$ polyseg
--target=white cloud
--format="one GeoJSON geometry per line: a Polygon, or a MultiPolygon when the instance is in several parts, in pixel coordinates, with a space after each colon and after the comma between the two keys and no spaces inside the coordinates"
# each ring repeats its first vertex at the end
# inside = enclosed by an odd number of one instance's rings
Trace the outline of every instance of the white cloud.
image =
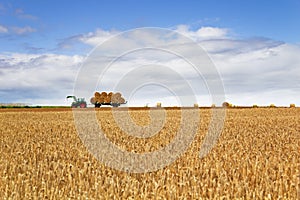
{"type": "MultiPolygon", "coordinates": [[[[260,104],[265,105],[272,103],[283,105],[291,103],[300,104],[300,46],[285,43],[263,38],[237,39],[229,36],[227,29],[212,27],[203,27],[196,30],[190,30],[189,26],[179,25],[176,30],[192,39],[206,51],[219,71],[224,84],[227,100],[235,104],[244,105],[260,104]]],[[[168,47],[175,51],[179,50],[190,58],[195,57],[201,60],[201,56],[189,48],[191,44],[177,37],[165,37],[156,32],[145,32],[138,30],[130,34],[115,38],[119,31],[110,31],[99,29],[94,32],[81,35],[72,38],[72,42],[78,42],[90,45],[94,47],[106,41],[104,51],[99,51],[95,60],[84,61],[93,63],[93,67],[85,75],[84,80],[88,83],[92,80],[98,80],[102,69],[107,66],[102,64],[112,54],[118,55],[127,49],[134,49],[145,44],[160,46],[161,48],[130,52],[117,60],[108,67],[104,75],[96,88],[96,82],[92,82],[95,86],[92,90],[111,91],[124,78],[128,86],[142,80],[148,80],[154,82],[162,80],[166,87],[159,89],[157,85],[149,91],[150,86],[141,86],[131,99],[130,105],[137,105],[142,106],[148,103],[153,104],[157,101],[162,101],[163,105],[169,105],[176,100],[166,88],[171,87],[183,95],[188,88],[180,83],[176,75],[168,75],[168,70],[178,73],[194,87],[199,104],[204,105],[211,105],[211,99],[207,96],[208,92],[204,80],[199,80],[190,64],[176,55],[162,50],[168,47]],[[141,67],[147,67],[145,71],[137,71],[141,67]],[[160,66],[161,70],[150,70],[154,68],[160,66]]],[[[10,94],[15,95],[19,98],[17,102],[29,101],[34,103],[45,102],[60,104],[64,103],[64,96],[71,92],[74,85],[75,78],[79,68],[79,64],[83,62],[83,56],[69,56],[49,54],[38,55],[16,54],[0,54],[0,89],[1,97],[11,100],[10,94]]],[[[88,98],[92,95],[93,91],[88,91],[84,97],[88,98]]],[[[200,72],[205,74],[205,70],[200,72]]]]}
{"type": "Polygon", "coordinates": [[[202,27],[197,30],[193,31],[194,30],[190,30],[190,27],[186,25],[179,25],[175,30],[184,35],[191,38],[196,41],[203,40],[212,39],[216,39],[227,38],[228,36],[228,30],[223,28],[211,27],[202,27]]]}
{"type": "Polygon", "coordinates": [[[20,35],[28,33],[36,32],[36,29],[33,28],[29,26],[24,26],[26,27],[12,27],[11,30],[15,33],[20,35]]]}
{"type": "MultiPolygon", "coordinates": [[[[195,31],[191,30],[189,26],[185,25],[180,25],[176,27],[175,31],[186,36],[191,38],[196,41],[202,40],[215,39],[224,39],[228,37],[228,30],[223,28],[211,27],[202,27],[195,31]]],[[[78,36],[77,40],[84,43],[92,46],[96,46],[99,45],[105,41],[122,33],[122,32],[114,30],[110,31],[107,31],[102,29],[98,29],[94,32],[89,32],[89,33],[78,36]]],[[[128,39],[141,38],[144,40],[148,41],[152,40],[152,43],[159,43],[163,42],[164,45],[167,45],[167,41],[163,41],[161,37],[160,32],[154,32],[156,31],[150,32],[140,31],[140,29],[136,29],[134,32],[133,38],[128,39]]],[[[123,37],[121,42],[125,42],[126,45],[128,41],[129,40],[125,40],[129,38],[127,38],[123,37]]],[[[133,43],[133,40],[131,40],[130,43],[133,43]]],[[[163,33],[163,31],[165,29],[161,29],[163,33]]]]}
{"type": "Polygon", "coordinates": [[[29,26],[21,27],[15,27],[17,26],[11,27],[6,27],[2,25],[0,25],[0,33],[14,33],[20,35],[29,33],[36,32],[36,29],[33,28],[29,26]]]}
{"type": "MultiPolygon", "coordinates": [[[[292,99],[296,104],[300,96],[299,94],[300,86],[299,82],[300,76],[300,56],[300,47],[298,46],[263,38],[236,39],[228,35],[228,29],[217,28],[213,27],[203,27],[197,30],[190,30],[188,26],[180,25],[175,30],[191,38],[204,48],[207,52],[219,71],[223,80],[226,93],[229,100],[243,104],[251,105],[256,102],[268,104],[277,95],[292,95],[285,98],[277,97],[281,101],[275,100],[273,101],[281,104],[288,105],[292,99]],[[234,99],[231,97],[238,98],[240,99],[234,99]],[[255,102],[250,101],[255,99],[255,102]]],[[[145,62],[152,57],[152,61],[165,66],[170,66],[188,79],[192,80],[193,76],[189,66],[177,59],[168,56],[163,60],[162,52],[152,52],[151,56],[141,55],[136,54],[130,59],[125,62],[118,62],[118,66],[114,66],[114,70],[108,70],[111,74],[106,79],[112,80],[103,85],[107,88],[113,84],[114,80],[118,80],[123,74],[133,69],[132,64],[137,65],[145,62]],[[140,58],[146,59],[143,62],[140,58]]],[[[170,45],[169,41],[165,41],[164,38],[158,37],[153,34],[149,35],[145,34],[141,36],[136,31],[136,38],[141,38],[150,41],[154,44],[160,43],[162,47],[170,45]]],[[[122,49],[125,43],[125,41],[134,48],[135,41],[127,40],[131,37],[127,37],[120,41],[112,47],[122,49]]],[[[207,91],[198,89],[199,95],[207,91]]],[[[109,38],[109,33],[105,32],[106,38],[109,38]]],[[[188,54],[193,55],[192,50],[188,54]]],[[[202,84],[198,80],[197,84],[202,84]]],[[[140,77],[144,77],[142,73],[140,77]]],[[[209,105],[209,102],[204,102],[209,105]]]]}
{"type": "Polygon", "coordinates": [[[39,104],[39,102],[44,102],[48,100],[48,104],[64,103],[65,94],[72,93],[72,90],[78,68],[83,59],[81,56],[68,56],[52,54],[44,54],[40,55],[22,54],[12,53],[14,54],[4,54],[0,55],[0,84],[1,102],[19,102],[39,104]],[[61,101],[55,102],[51,99],[58,99],[60,97],[61,101]]]}
{"type": "Polygon", "coordinates": [[[7,33],[8,31],[8,29],[4,26],[0,25],[0,33],[7,33]]]}
{"type": "Polygon", "coordinates": [[[94,32],[90,32],[86,34],[82,35],[79,37],[79,41],[80,41],[84,43],[92,46],[96,46],[102,43],[107,40],[114,35],[118,33],[117,31],[107,31],[100,29],[98,29],[94,32]]]}
{"type": "Polygon", "coordinates": [[[34,20],[38,19],[37,17],[26,13],[24,11],[22,8],[17,8],[15,11],[15,13],[19,18],[24,19],[34,20]]]}
{"type": "Polygon", "coordinates": [[[204,38],[221,38],[226,36],[228,31],[225,29],[209,27],[203,27],[201,28],[196,32],[199,37],[204,38]]]}

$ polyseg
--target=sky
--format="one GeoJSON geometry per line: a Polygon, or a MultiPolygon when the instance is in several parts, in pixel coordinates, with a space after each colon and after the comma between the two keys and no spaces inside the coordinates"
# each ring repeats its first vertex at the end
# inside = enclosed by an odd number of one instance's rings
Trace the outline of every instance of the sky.
{"type": "Polygon", "coordinates": [[[137,29],[148,27],[172,31],[189,39],[204,50],[217,72],[224,88],[224,100],[236,105],[268,105],[272,104],[286,106],[291,103],[300,104],[300,4],[299,0],[260,1],[256,0],[200,1],[160,1],[156,0],[100,1],[91,0],[87,1],[55,0],[49,1],[27,0],[0,0],[0,103],[25,103],[33,105],[68,105],[72,103],[64,98],[68,95],[77,93],[88,100],[93,95],[73,90],[83,74],[97,83],[83,84],[82,88],[87,87],[86,91],[114,91],[121,88],[130,106],[155,105],[159,100],[164,105],[181,105],[196,103],[200,105],[212,105],[213,101],[206,74],[202,70],[202,79],[195,76],[195,70],[181,59],[166,54],[159,50],[136,52],[121,59],[105,72],[104,79],[94,72],[96,68],[101,71],[104,66],[92,66],[87,74],[81,73],[92,58],[102,52],[102,56],[109,56],[113,52],[123,53],[119,49],[144,48],[145,44],[163,48],[171,42],[176,50],[183,53],[185,57],[194,59],[192,45],[186,45],[187,51],[176,47],[184,37],[169,38],[165,37],[166,31],[161,31],[159,36],[151,29],[138,35],[137,29]],[[126,86],[131,87],[136,83],[134,91],[126,91],[125,87],[117,87],[123,79],[128,81],[126,86]],[[194,94],[186,94],[187,88],[186,82],[192,89],[194,94]],[[191,100],[184,103],[179,101],[182,96],[191,100]],[[184,83],[178,80],[178,74],[184,79],[184,83]],[[103,44],[111,44],[108,50],[103,44]],[[139,82],[139,77],[143,77],[144,82],[139,82]]]}

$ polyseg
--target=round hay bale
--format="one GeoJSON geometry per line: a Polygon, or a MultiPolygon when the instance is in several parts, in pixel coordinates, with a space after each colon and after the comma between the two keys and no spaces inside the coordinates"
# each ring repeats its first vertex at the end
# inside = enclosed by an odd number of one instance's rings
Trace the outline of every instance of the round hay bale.
{"type": "Polygon", "coordinates": [[[90,100],[91,103],[94,104],[96,103],[96,101],[95,97],[92,97],[90,100]]]}
{"type": "Polygon", "coordinates": [[[199,108],[199,106],[196,102],[194,105],[195,108],[199,108]]]}
{"type": "Polygon", "coordinates": [[[96,96],[98,97],[95,97],[95,102],[100,102],[100,96],[96,96]]]}
{"type": "Polygon", "coordinates": [[[258,105],[254,104],[253,107],[254,108],[258,108],[258,105]]]}
{"type": "Polygon", "coordinates": [[[111,98],[111,101],[114,103],[118,103],[121,97],[122,96],[116,95],[118,94],[113,94],[111,98]]]}
{"type": "Polygon", "coordinates": [[[290,108],[295,108],[297,106],[294,104],[290,104],[290,108]]]}
{"type": "Polygon", "coordinates": [[[113,92],[109,92],[107,95],[111,97],[113,94],[113,92]]]}
{"type": "Polygon", "coordinates": [[[116,98],[114,95],[111,97],[111,102],[115,103],[117,99],[116,98]]]}
{"type": "Polygon", "coordinates": [[[115,96],[120,97],[122,96],[121,93],[118,92],[114,94],[115,96]]]}
{"type": "Polygon", "coordinates": [[[230,104],[227,102],[223,102],[222,106],[226,108],[230,107],[230,104]]]}
{"type": "Polygon", "coordinates": [[[97,102],[102,103],[104,102],[104,99],[101,95],[100,99],[99,97],[97,102]]]}
{"type": "Polygon", "coordinates": [[[211,107],[214,108],[217,106],[214,104],[212,104],[211,107]]]}
{"type": "Polygon", "coordinates": [[[161,103],[159,101],[157,104],[158,109],[159,108],[161,108],[161,103]]]}
{"type": "Polygon", "coordinates": [[[104,103],[110,103],[111,102],[111,98],[109,98],[108,96],[103,99],[104,103]]]}
{"type": "Polygon", "coordinates": [[[106,98],[107,103],[111,102],[111,96],[108,95],[106,98]]]}
{"type": "Polygon", "coordinates": [[[95,92],[94,95],[96,98],[101,96],[102,95],[98,92],[95,92]]]}
{"type": "Polygon", "coordinates": [[[106,92],[102,92],[101,95],[102,97],[106,97],[107,95],[107,93],[106,92]]]}
{"type": "Polygon", "coordinates": [[[275,108],[276,107],[275,104],[270,104],[269,108],[270,107],[271,108],[275,108]]]}
{"type": "Polygon", "coordinates": [[[125,103],[125,99],[121,97],[119,103],[125,103]]]}

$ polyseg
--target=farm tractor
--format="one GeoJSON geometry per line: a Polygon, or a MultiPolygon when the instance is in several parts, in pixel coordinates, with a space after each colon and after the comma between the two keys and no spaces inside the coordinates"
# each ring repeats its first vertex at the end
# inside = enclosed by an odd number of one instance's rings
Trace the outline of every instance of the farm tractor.
{"type": "Polygon", "coordinates": [[[87,104],[84,98],[76,98],[76,96],[68,96],[65,98],[70,99],[68,98],[73,98],[73,101],[71,105],[72,108],[86,108],[87,106],[87,104]]]}

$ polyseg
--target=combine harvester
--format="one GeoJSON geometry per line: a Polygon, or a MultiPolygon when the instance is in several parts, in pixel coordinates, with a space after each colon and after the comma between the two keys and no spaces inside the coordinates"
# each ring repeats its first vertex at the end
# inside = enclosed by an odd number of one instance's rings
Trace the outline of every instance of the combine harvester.
{"type": "Polygon", "coordinates": [[[67,99],[72,98],[74,100],[71,105],[72,108],[86,108],[87,106],[87,104],[84,98],[76,98],[76,96],[68,96],[66,97],[67,99]]]}
{"type": "Polygon", "coordinates": [[[117,92],[117,93],[110,92],[108,93],[104,92],[98,93],[100,92],[95,92],[93,97],[90,100],[91,103],[95,105],[95,108],[98,108],[102,106],[100,105],[109,105],[114,107],[118,107],[122,104],[126,104],[128,102],[122,97],[121,93],[117,92]]]}

